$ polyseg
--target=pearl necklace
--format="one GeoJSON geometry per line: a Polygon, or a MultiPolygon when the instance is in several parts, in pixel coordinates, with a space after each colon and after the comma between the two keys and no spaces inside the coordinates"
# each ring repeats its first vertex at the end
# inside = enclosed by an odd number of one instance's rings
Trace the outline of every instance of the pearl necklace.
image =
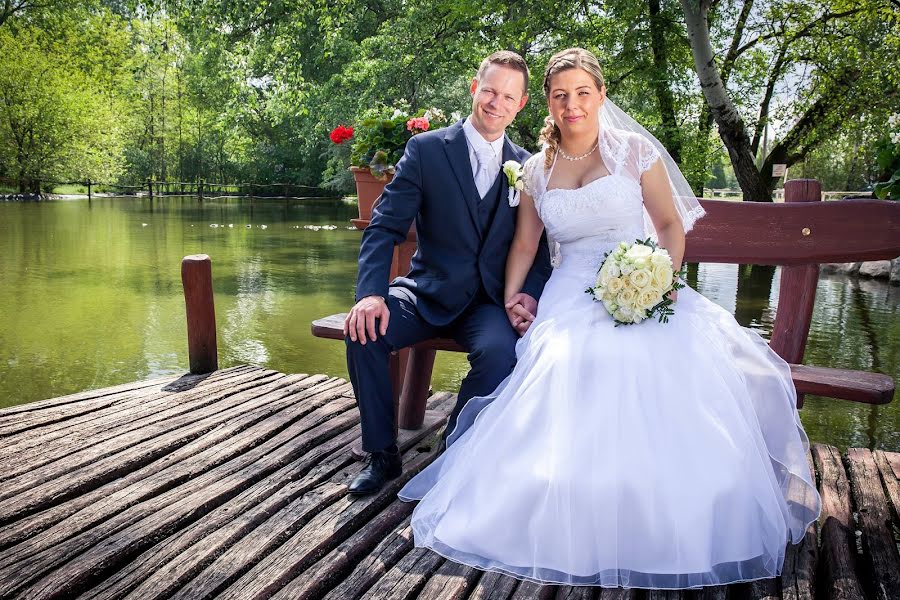
{"type": "Polygon", "coordinates": [[[595,142],[591,149],[586,153],[580,156],[572,157],[568,155],[558,146],[558,152],[563,159],[570,161],[578,161],[583,159],[591,155],[598,148],[599,142],[595,142]]]}

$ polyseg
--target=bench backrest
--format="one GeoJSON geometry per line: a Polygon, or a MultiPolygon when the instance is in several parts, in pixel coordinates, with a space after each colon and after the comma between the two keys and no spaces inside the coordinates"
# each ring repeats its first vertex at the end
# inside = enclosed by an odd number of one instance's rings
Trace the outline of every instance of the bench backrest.
{"type": "Polygon", "coordinates": [[[707,214],[686,237],[686,262],[705,262],[782,265],[779,298],[770,346],[789,363],[801,364],[810,326],[820,263],[891,259],[900,255],[900,203],[881,200],[859,199],[821,202],[821,186],[817,180],[793,180],[785,183],[785,203],[735,202],[699,199],[707,214]]]}

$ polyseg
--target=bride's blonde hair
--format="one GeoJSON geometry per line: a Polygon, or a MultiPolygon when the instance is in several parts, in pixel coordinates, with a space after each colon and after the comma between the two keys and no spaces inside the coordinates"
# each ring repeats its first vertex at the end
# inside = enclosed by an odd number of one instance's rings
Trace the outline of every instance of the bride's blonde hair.
{"type": "MultiPolygon", "coordinates": [[[[544,73],[543,88],[545,99],[549,99],[551,79],[556,74],[569,69],[582,69],[593,78],[598,90],[602,90],[605,85],[604,79],[599,62],[594,54],[587,50],[575,47],[563,50],[552,56],[547,65],[544,73]]],[[[548,144],[545,153],[545,168],[549,170],[560,141],[560,131],[550,114],[545,119],[543,128],[540,133],[539,142],[548,144]]]]}

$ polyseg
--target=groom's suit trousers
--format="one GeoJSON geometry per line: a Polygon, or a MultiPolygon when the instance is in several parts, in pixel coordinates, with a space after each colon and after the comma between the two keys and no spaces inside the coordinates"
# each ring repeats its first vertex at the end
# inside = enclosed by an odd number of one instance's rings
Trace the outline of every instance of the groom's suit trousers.
{"type": "Polygon", "coordinates": [[[363,449],[369,452],[382,450],[395,443],[395,419],[388,363],[391,352],[437,336],[452,338],[467,350],[471,369],[461,384],[456,405],[450,416],[446,432],[452,431],[460,410],[471,397],[489,395],[512,370],[516,362],[515,347],[518,336],[512,328],[502,307],[486,300],[481,294],[455,319],[446,326],[435,326],[425,321],[418,312],[414,301],[410,299],[406,290],[391,289],[387,299],[390,316],[387,334],[364,344],[346,339],[348,370],[361,415],[363,449]]]}

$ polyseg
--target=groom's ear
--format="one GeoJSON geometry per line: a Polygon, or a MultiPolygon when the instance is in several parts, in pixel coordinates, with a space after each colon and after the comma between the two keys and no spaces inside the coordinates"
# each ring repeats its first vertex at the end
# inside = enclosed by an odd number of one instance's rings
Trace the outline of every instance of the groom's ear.
{"type": "Polygon", "coordinates": [[[470,87],[470,93],[473,97],[474,96],[478,87],[479,81],[477,77],[473,77],[470,87]]]}
{"type": "Polygon", "coordinates": [[[519,104],[517,112],[522,110],[526,104],[528,100],[529,97],[527,93],[522,96],[522,97],[519,104]]]}

